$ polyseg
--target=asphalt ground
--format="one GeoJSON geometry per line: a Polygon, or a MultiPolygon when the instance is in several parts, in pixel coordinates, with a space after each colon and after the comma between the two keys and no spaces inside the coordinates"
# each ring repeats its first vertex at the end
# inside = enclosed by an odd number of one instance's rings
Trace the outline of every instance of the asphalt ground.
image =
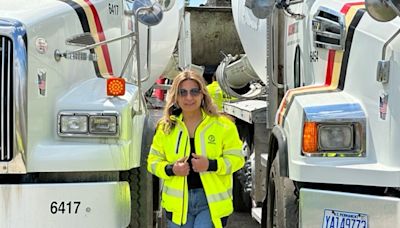
{"type": "Polygon", "coordinates": [[[261,227],[259,223],[254,219],[252,217],[250,213],[241,213],[235,212],[229,217],[227,226],[225,227],[228,228],[259,228],[261,227]]]}

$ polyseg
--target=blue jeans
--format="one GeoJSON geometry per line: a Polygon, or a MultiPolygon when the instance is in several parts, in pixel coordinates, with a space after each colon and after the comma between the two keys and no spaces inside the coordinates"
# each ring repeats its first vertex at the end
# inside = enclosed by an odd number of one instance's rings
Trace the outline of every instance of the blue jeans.
{"type": "MultiPolygon", "coordinates": [[[[211,218],[207,200],[205,194],[204,189],[200,188],[194,189],[189,189],[189,204],[188,209],[187,220],[186,224],[180,226],[174,223],[168,218],[168,228],[213,228],[213,224],[211,218]]],[[[169,217],[167,214],[167,218],[169,217]]]]}

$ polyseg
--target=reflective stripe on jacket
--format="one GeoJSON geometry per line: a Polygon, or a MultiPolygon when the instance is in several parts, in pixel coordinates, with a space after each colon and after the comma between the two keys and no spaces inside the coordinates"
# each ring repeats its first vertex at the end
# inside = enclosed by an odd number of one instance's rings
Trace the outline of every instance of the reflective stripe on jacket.
{"type": "MultiPolygon", "coordinates": [[[[232,195],[232,174],[244,165],[244,158],[242,154],[242,143],[239,137],[236,127],[232,121],[223,116],[216,117],[207,115],[203,111],[203,120],[198,126],[195,132],[195,152],[199,155],[205,156],[209,159],[217,160],[217,171],[203,172],[199,174],[206,194],[211,216],[215,227],[222,227],[221,218],[228,216],[233,212],[232,195]]],[[[162,123],[158,126],[156,131],[148,158],[148,170],[153,174],[164,180],[164,184],[162,194],[162,206],[168,211],[173,213],[172,221],[179,225],[186,223],[188,206],[188,189],[186,177],[176,176],[168,176],[165,172],[166,165],[175,163],[175,161],[185,156],[189,156],[191,151],[188,131],[182,120],[182,114],[178,117],[170,116],[176,120],[176,124],[169,134],[165,133],[162,128],[162,123]]]]}

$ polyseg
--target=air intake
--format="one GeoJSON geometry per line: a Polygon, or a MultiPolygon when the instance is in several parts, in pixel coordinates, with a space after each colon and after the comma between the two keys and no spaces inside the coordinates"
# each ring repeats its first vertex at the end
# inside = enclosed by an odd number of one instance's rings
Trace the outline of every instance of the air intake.
{"type": "Polygon", "coordinates": [[[314,42],[314,46],[321,48],[337,50],[344,50],[345,35],[346,31],[345,30],[344,15],[330,9],[324,7],[320,7],[316,14],[314,16],[312,22],[312,27],[314,42]]]}

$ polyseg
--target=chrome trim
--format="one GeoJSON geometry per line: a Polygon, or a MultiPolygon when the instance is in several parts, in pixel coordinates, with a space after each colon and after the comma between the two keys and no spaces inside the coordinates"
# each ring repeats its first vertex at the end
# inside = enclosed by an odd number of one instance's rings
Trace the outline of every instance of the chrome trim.
{"type": "Polygon", "coordinates": [[[344,15],[338,12],[328,8],[324,7],[320,7],[316,13],[313,17],[312,22],[312,26],[314,45],[315,47],[328,49],[339,50],[343,50],[344,48],[346,33],[345,20],[344,15]],[[320,12],[331,15],[337,18],[337,21],[332,19],[320,16],[320,12]],[[338,42],[338,44],[332,43],[327,40],[320,40],[320,38],[327,38],[338,42]],[[337,30],[337,33],[331,30],[337,30]]]}
{"type": "Polygon", "coordinates": [[[400,29],[398,30],[387,40],[383,46],[382,51],[382,60],[380,60],[378,61],[377,70],[377,74],[376,79],[377,81],[383,83],[381,84],[385,84],[389,82],[390,70],[390,60],[386,60],[386,53],[388,45],[400,34],[400,29]]]}
{"type": "Polygon", "coordinates": [[[316,106],[308,107],[304,108],[304,115],[303,122],[316,122],[320,124],[339,125],[353,125],[354,129],[354,150],[328,151],[323,151],[318,148],[318,151],[314,153],[310,153],[302,151],[302,155],[308,157],[366,157],[366,116],[360,105],[356,103],[351,103],[347,104],[336,104],[332,105],[316,106]]]}
{"type": "Polygon", "coordinates": [[[116,138],[120,136],[121,129],[121,119],[120,114],[116,111],[62,111],[58,113],[57,118],[57,132],[60,137],[66,137],[85,138],[116,138]],[[97,134],[89,133],[89,117],[92,116],[115,116],[117,119],[117,131],[115,135],[101,133],[97,134]],[[69,115],[71,116],[76,115],[80,115],[87,116],[88,124],[88,129],[87,133],[83,134],[74,133],[76,134],[68,133],[62,133],[61,130],[61,116],[64,115],[69,115]]]}
{"type": "Polygon", "coordinates": [[[377,66],[376,80],[381,83],[385,84],[389,82],[390,70],[390,60],[379,60],[377,66]]]}
{"type": "Polygon", "coordinates": [[[83,46],[92,45],[96,42],[91,33],[87,32],[81,34],[75,35],[66,39],[66,43],[67,45],[76,46],[83,46]]]}
{"type": "MultiPolygon", "coordinates": [[[[13,113],[7,113],[7,118],[10,120],[11,116],[14,120],[12,124],[8,120],[7,129],[2,127],[1,131],[7,130],[13,134],[7,134],[7,140],[12,140],[12,145],[8,146],[13,148],[7,152],[7,156],[13,157],[11,161],[7,163],[2,162],[2,173],[26,173],[26,167],[24,162],[27,142],[27,81],[27,46],[25,42],[26,36],[26,30],[23,24],[13,19],[0,18],[0,35],[11,39],[13,47],[13,56],[12,63],[13,71],[8,73],[10,78],[13,73],[12,84],[13,93],[8,98],[8,107],[13,109],[13,113]]],[[[7,84],[11,89],[11,80],[8,80],[7,84]]]]}
{"type": "Polygon", "coordinates": [[[305,1],[303,0],[290,0],[289,4],[292,5],[302,3],[305,1]]]}
{"type": "Polygon", "coordinates": [[[382,60],[386,60],[386,51],[388,46],[400,33],[400,29],[398,30],[387,40],[383,46],[382,51],[382,60]]]}

